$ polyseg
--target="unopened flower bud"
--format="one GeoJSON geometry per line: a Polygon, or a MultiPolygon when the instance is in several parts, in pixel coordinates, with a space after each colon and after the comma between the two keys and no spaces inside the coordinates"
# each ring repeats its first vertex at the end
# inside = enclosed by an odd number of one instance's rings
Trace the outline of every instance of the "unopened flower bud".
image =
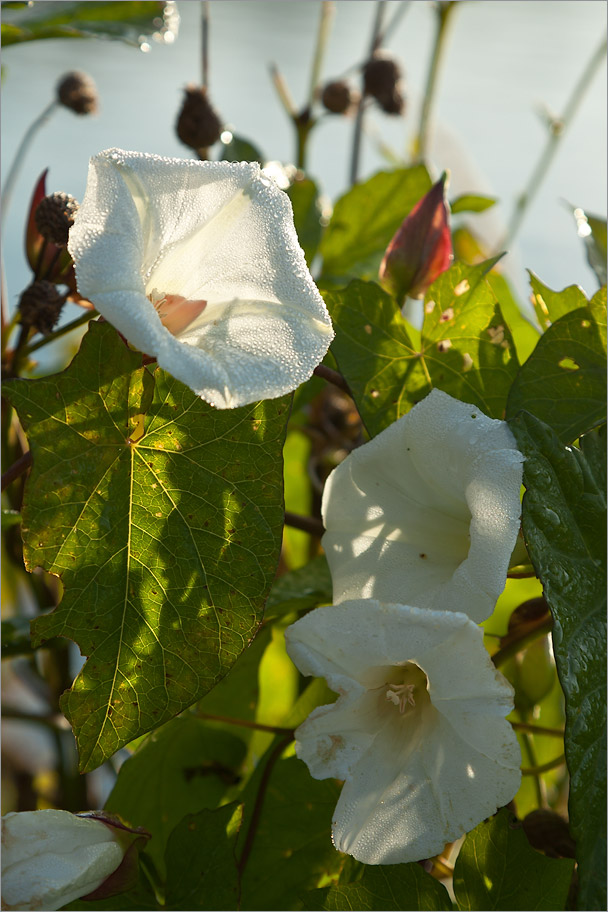
{"type": "Polygon", "coordinates": [[[385,52],[378,52],[370,58],[364,66],[363,70],[365,94],[372,96],[386,113],[399,115],[403,113],[405,103],[401,88],[402,72],[396,60],[385,52]]]}
{"type": "Polygon", "coordinates": [[[57,192],[42,198],[35,211],[35,224],[42,237],[59,247],[66,247],[68,240],[69,230],[73,224],[75,215],[78,209],[78,202],[67,193],[57,192]]]}
{"type": "Polygon", "coordinates": [[[380,284],[402,304],[407,296],[413,298],[422,298],[428,288],[442,272],[448,269],[453,256],[448,207],[445,195],[446,173],[414,207],[401,225],[388,246],[379,271],[380,284]]]}
{"type": "Polygon", "coordinates": [[[219,139],[222,129],[222,121],[208,99],[206,88],[190,85],[185,88],[185,98],[176,125],[176,131],[180,141],[194,150],[205,149],[212,145],[219,139]]]}
{"type": "Polygon", "coordinates": [[[345,114],[357,100],[357,93],[353,91],[347,82],[341,80],[327,83],[322,90],[321,100],[325,108],[332,113],[337,114],[345,114]]]}
{"type": "Polygon", "coordinates": [[[59,103],[80,115],[85,115],[95,113],[98,107],[98,95],[96,86],[92,78],[85,73],[78,71],[72,71],[65,75],[57,85],[57,99],[59,103]]]}
{"type": "Polygon", "coordinates": [[[65,300],[65,296],[61,295],[56,286],[51,282],[44,280],[39,280],[34,282],[24,290],[19,301],[20,321],[23,326],[33,328],[44,335],[48,335],[56,324],[65,300]]]}

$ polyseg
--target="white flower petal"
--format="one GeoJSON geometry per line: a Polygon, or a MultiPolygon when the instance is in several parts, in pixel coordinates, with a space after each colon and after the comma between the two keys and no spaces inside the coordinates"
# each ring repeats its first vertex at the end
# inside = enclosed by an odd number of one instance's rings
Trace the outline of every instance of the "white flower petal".
{"type": "Polygon", "coordinates": [[[233,407],[282,395],[306,380],[325,354],[333,335],[327,310],[311,278],[295,232],[289,198],[261,173],[258,164],[188,161],[109,149],[91,159],[87,189],[70,235],[69,249],[75,261],[79,291],[136,347],[157,358],[159,364],[216,407],[233,407]],[[149,296],[184,298],[186,304],[199,301],[204,308],[191,324],[172,333],[164,326],[149,296]]]}
{"type": "Polygon", "coordinates": [[[326,531],[323,542],[332,574],[335,602],[361,597],[375,598],[385,602],[414,604],[426,609],[462,611],[477,622],[489,617],[505,584],[509,561],[519,532],[521,478],[523,458],[506,423],[488,418],[475,407],[459,401],[436,389],[402,418],[348,456],[330,475],[324,491],[322,510],[326,531]]]}
{"type": "Polygon", "coordinates": [[[435,611],[362,599],[314,610],[286,630],[287,651],[303,673],[324,676],[331,687],[343,695],[334,704],[317,708],[296,731],[296,751],[315,778],[334,777],[346,780],[334,817],[333,836],[336,847],[369,864],[413,862],[441,852],[445,843],[463,834],[512,798],[520,783],[520,753],[516,737],[505,717],[513,707],[513,689],[493,665],[484,647],[482,631],[462,613],[435,611]]]}
{"type": "Polygon", "coordinates": [[[115,840],[112,830],[99,821],[78,817],[65,811],[48,809],[40,811],[9,813],[2,819],[2,908],[24,910],[57,910],[77,898],[86,895],[99,887],[121,864],[126,849],[115,840]]]}

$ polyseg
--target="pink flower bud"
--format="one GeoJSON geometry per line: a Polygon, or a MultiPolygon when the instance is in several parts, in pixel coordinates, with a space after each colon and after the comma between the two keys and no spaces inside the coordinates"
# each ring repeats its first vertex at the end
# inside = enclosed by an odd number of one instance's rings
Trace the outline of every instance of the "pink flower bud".
{"type": "Polygon", "coordinates": [[[388,246],[379,271],[380,284],[402,304],[407,296],[413,298],[422,298],[428,288],[442,272],[448,269],[453,258],[453,251],[449,220],[449,211],[445,194],[446,173],[414,207],[405,219],[388,246]]]}

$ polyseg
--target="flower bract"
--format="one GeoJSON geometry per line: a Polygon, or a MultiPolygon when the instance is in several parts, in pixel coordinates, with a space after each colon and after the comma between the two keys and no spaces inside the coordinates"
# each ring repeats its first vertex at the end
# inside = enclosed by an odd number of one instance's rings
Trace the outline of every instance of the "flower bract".
{"type": "Polygon", "coordinates": [[[18,910],[56,910],[71,902],[96,890],[121,864],[128,846],[111,827],[96,819],[81,817],[62,810],[45,809],[38,811],[8,813],[2,819],[2,908],[18,910]]]}
{"type": "Polygon", "coordinates": [[[363,597],[432,609],[461,611],[478,623],[490,615],[505,584],[510,557],[516,543],[520,521],[520,492],[523,458],[506,423],[486,417],[479,409],[435,389],[403,417],[349,455],[330,475],[324,491],[322,510],[326,532],[323,542],[332,574],[334,602],[363,597]]]}
{"type": "Polygon", "coordinates": [[[234,407],[288,393],[309,377],[326,352],[333,336],[330,318],[308,270],[295,231],[290,200],[254,163],[188,161],[109,149],[91,159],[86,193],[70,233],[69,249],[75,261],[78,289],[134,346],[157,359],[158,364],[217,408],[234,407]]]}
{"type": "Polygon", "coordinates": [[[332,834],[335,847],[367,864],[392,864],[418,861],[441,853],[445,844],[461,836],[514,797],[520,782],[520,751],[514,731],[504,717],[513,707],[513,689],[494,667],[483,645],[482,630],[461,613],[423,610],[401,605],[384,605],[374,600],[358,600],[314,610],[286,630],[288,654],[304,674],[325,677],[330,687],[340,695],[336,703],[316,708],[296,731],[296,754],[307,764],[313,778],[334,777],[345,781],[334,815],[332,834]]]}

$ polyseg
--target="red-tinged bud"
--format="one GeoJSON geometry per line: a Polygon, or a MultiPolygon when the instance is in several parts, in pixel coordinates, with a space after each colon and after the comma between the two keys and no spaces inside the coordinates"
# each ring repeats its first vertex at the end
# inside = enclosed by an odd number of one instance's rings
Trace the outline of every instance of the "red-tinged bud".
{"type": "Polygon", "coordinates": [[[35,187],[31,200],[26,230],[25,245],[26,257],[36,279],[42,279],[57,284],[67,285],[71,292],[76,292],[76,282],[73,261],[65,246],[59,246],[49,240],[45,240],[37,225],[36,214],[39,204],[46,198],[46,178],[48,168],[41,175],[35,187]]]}
{"type": "Polygon", "coordinates": [[[449,209],[445,194],[446,172],[422,199],[417,203],[403,222],[388,246],[379,271],[380,284],[402,304],[406,297],[422,298],[428,288],[442,272],[448,269],[453,258],[453,251],[449,220],[449,209]]]}

